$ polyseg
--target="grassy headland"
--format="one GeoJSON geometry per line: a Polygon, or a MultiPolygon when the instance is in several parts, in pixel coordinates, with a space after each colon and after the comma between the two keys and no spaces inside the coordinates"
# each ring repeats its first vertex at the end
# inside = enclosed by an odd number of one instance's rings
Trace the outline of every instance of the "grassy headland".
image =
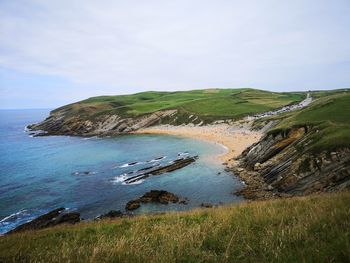
{"type": "Polygon", "coordinates": [[[350,192],[342,192],[289,199],[247,203],[239,205],[187,212],[148,216],[86,223],[70,226],[63,226],[32,232],[26,232],[0,237],[0,262],[187,262],[348,262],[350,258],[350,192]]]}
{"type": "Polygon", "coordinates": [[[98,116],[106,114],[116,114],[123,117],[133,117],[161,110],[178,109],[178,117],[193,115],[199,116],[203,119],[212,120],[231,118],[237,118],[248,114],[252,114],[266,111],[300,101],[305,97],[305,93],[300,92],[288,93],[278,93],[252,89],[209,89],[205,90],[199,90],[172,92],[144,92],[130,95],[110,96],[101,96],[91,98],[56,109],[54,112],[64,109],[71,115],[84,115],[91,119],[98,116]]]}

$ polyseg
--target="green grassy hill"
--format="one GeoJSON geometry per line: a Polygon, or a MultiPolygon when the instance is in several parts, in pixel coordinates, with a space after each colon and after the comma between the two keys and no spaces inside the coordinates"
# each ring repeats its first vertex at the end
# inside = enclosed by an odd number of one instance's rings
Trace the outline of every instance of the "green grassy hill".
{"type": "Polygon", "coordinates": [[[179,111],[179,115],[183,114],[187,116],[192,114],[210,120],[241,117],[248,114],[252,114],[266,111],[300,101],[305,97],[305,93],[300,92],[290,93],[278,93],[252,89],[208,89],[206,90],[199,90],[172,92],[144,92],[131,95],[109,96],[101,96],[91,98],[59,108],[53,111],[54,113],[63,109],[70,115],[84,115],[89,118],[93,118],[104,114],[117,114],[123,117],[133,117],[161,110],[176,109],[179,111]]]}
{"type": "Polygon", "coordinates": [[[139,217],[86,223],[70,226],[63,226],[32,232],[26,232],[0,237],[0,262],[158,262],[350,262],[350,192],[334,193],[298,198],[259,202],[254,202],[238,205],[162,215],[144,216],[139,217]]]}
{"type": "Polygon", "coordinates": [[[294,127],[306,126],[317,130],[317,133],[315,134],[311,149],[317,152],[324,150],[332,150],[340,147],[343,148],[350,147],[350,93],[344,91],[326,96],[324,95],[316,100],[307,108],[294,112],[279,116],[274,117],[269,119],[281,119],[278,125],[271,130],[270,133],[274,133],[294,127]]]}

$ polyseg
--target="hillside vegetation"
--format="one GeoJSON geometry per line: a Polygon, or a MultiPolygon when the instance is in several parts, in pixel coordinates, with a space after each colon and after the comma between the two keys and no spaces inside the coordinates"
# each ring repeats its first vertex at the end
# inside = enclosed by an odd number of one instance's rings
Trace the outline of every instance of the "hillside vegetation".
{"type": "Polygon", "coordinates": [[[86,223],[70,226],[62,226],[34,232],[27,232],[0,237],[0,262],[162,262],[348,262],[350,258],[350,192],[340,193],[252,203],[202,210],[162,215],[146,216],[86,223]]]}
{"type": "Polygon", "coordinates": [[[307,127],[318,130],[317,131],[314,136],[311,149],[318,152],[324,150],[332,150],[341,147],[343,148],[350,147],[350,94],[347,92],[343,92],[328,96],[324,96],[318,99],[308,107],[299,111],[276,117],[270,119],[283,119],[269,133],[275,133],[282,130],[286,130],[295,127],[307,126],[307,127]]]}
{"type": "Polygon", "coordinates": [[[272,192],[263,190],[267,187],[274,190],[275,194],[302,195],[321,192],[332,192],[350,188],[350,94],[345,91],[337,92],[326,92],[318,93],[317,99],[311,103],[308,107],[295,111],[257,120],[254,124],[256,128],[263,127],[273,121],[273,126],[258,143],[250,146],[241,154],[239,166],[243,168],[241,172],[235,171],[239,176],[254,181],[244,189],[243,194],[246,198],[260,199],[269,198],[272,192]],[[261,182],[266,186],[261,186],[261,182]]]}
{"type": "Polygon", "coordinates": [[[161,110],[176,109],[179,111],[179,115],[184,114],[188,116],[191,114],[210,119],[229,118],[234,118],[249,114],[262,112],[300,101],[305,97],[305,93],[279,93],[250,89],[208,89],[206,90],[199,90],[172,92],[144,92],[131,95],[109,96],[101,96],[91,98],[59,108],[54,111],[66,110],[71,115],[84,115],[93,118],[105,114],[116,114],[123,117],[133,117],[161,110]]]}

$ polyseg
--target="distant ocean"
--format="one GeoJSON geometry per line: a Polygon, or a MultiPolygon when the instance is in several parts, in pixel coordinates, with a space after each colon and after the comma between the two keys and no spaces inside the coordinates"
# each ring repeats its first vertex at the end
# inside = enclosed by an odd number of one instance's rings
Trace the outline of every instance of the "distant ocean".
{"type": "Polygon", "coordinates": [[[162,212],[172,210],[185,210],[198,207],[203,203],[222,204],[242,201],[242,199],[232,194],[242,186],[239,180],[231,174],[224,171],[224,166],[213,160],[212,156],[222,153],[225,149],[221,146],[191,139],[171,136],[149,135],[130,135],[111,138],[86,138],[66,136],[32,137],[25,130],[26,125],[40,121],[49,115],[49,110],[0,110],[0,234],[53,209],[63,207],[79,211],[82,218],[89,219],[112,210],[124,210],[125,204],[130,200],[136,198],[153,189],[166,190],[189,200],[188,205],[178,204],[149,204],[141,206],[135,213],[162,212]],[[193,164],[173,172],[151,177],[132,185],[122,185],[123,174],[157,163],[164,164],[176,159],[180,155],[187,152],[191,155],[199,155],[199,159],[193,164]],[[137,161],[135,165],[126,165],[137,161]]]}

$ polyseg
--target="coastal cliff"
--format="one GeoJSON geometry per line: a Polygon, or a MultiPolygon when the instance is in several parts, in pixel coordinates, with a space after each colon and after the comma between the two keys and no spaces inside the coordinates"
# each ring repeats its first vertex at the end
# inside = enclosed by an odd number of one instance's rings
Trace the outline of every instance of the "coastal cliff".
{"type": "Polygon", "coordinates": [[[267,134],[262,140],[246,149],[239,158],[240,162],[239,166],[245,170],[236,171],[243,174],[240,176],[251,177],[258,176],[265,184],[265,194],[248,187],[241,193],[250,199],[262,199],[269,197],[273,194],[278,196],[299,195],[304,195],[319,192],[329,192],[343,190],[350,187],[350,149],[346,147],[332,150],[326,150],[316,153],[310,150],[309,145],[312,144],[313,136],[318,131],[305,127],[293,128],[288,132],[280,132],[276,134],[267,134]]]}
{"type": "MultiPolygon", "coordinates": [[[[258,130],[263,134],[262,138],[241,153],[232,169],[248,186],[238,193],[249,199],[265,199],[279,196],[302,195],[318,192],[326,192],[342,190],[350,187],[350,129],[349,116],[350,95],[344,90],[333,92],[314,92],[315,101],[308,106],[311,101],[309,94],[284,94],[268,93],[256,90],[247,89],[238,91],[228,90],[211,90],[177,93],[144,93],[132,95],[126,98],[122,96],[111,97],[97,97],[62,107],[52,111],[49,117],[41,123],[29,125],[28,129],[40,131],[35,135],[56,135],[107,136],[132,133],[150,127],[161,124],[181,125],[190,123],[190,128],[216,123],[224,123],[229,126],[236,125],[240,132],[258,130]],[[290,103],[294,100],[301,103],[290,103]],[[263,103],[268,105],[262,108],[263,103]],[[167,107],[162,106],[166,103],[167,107]]],[[[229,127],[224,130],[234,135],[229,127]]]]}
{"type": "Polygon", "coordinates": [[[115,114],[108,114],[96,117],[92,120],[83,114],[71,116],[63,109],[57,111],[53,111],[47,119],[40,123],[29,125],[27,129],[34,130],[40,130],[46,132],[42,135],[68,135],[91,136],[100,136],[115,135],[129,133],[133,131],[153,125],[162,123],[162,120],[174,116],[177,112],[177,110],[171,110],[157,111],[153,113],[147,114],[137,117],[125,117],[115,114]]]}
{"type": "Polygon", "coordinates": [[[350,103],[350,94],[344,93],[318,99],[309,107],[296,112],[259,121],[254,125],[259,128],[265,125],[270,125],[269,129],[260,141],[250,146],[237,158],[239,164],[234,169],[237,174],[248,182],[248,186],[239,193],[250,199],[264,199],[276,196],[304,195],[319,192],[329,192],[338,191],[350,188],[350,127],[349,123],[350,103]]]}

